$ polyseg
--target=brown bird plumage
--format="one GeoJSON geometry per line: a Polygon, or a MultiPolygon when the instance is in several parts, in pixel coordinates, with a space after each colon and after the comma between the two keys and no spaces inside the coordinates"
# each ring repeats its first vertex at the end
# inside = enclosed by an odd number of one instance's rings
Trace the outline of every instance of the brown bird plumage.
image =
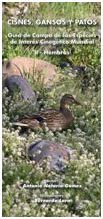
{"type": "Polygon", "coordinates": [[[71,111],[67,108],[67,105],[71,104],[75,104],[80,105],[80,103],[79,102],[75,100],[73,96],[69,94],[65,94],[61,99],[60,103],[60,107],[59,110],[54,110],[52,109],[44,111],[39,112],[37,115],[29,116],[27,116],[20,120],[20,121],[12,124],[19,126],[23,127],[22,126],[30,128],[38,128],[40,127],[44,129],[47,127],[48,127],[48,129],[53,131],[53,132],[67,129],[71,123],[72,123],[74,118],[71,111]]]}

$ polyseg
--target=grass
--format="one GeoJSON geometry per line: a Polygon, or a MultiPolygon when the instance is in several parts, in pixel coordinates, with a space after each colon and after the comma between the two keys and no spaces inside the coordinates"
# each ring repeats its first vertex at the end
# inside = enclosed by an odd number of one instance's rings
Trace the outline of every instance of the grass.
{"type": "MultiPolygon", "coordinates": [[[[35,81],[31,77],[27,78],[33,89],[39,92],[41,99],[36,108],[32,103],[20,101],[19,95],[15,94],[14,97],[10,96],[7,89],[3,89],[3,217],[20,216],[62,216],[60,217],[67,216],[85,216],[100,217],[100,119],[100,44],[99,39],[97,39],[95,46],[85,45],[87,46],[76,45],[74,53],[70,57],[64,56],[43,56],[43,53],[37,57],[51,62],[59,66],[62,61],[67,61],[71,59],[75,65],[79,65],[84,64],[88,70],[87,78],[88,86],[83,88],[83,82],[84,78],[80,75],[75,78],[63,73],[59,67],[61,77],[58,83],[57,82],[49,89],[42,86],[42,91],[40,82],[35,81]],[[65,93],[70,93],[75,96],[82,103],[82,107],[71,107],[75,118],[74,124],[67,131],[53,133],[50,131],[43,132],[42,130],[38,131],[30,130],[26,132],[22,133],[20,127],[16,130],[12,127],[11,123],[23,114],[37,112],[42,102],[44,108],[58,108],[60,99],[65,93]],[[79,158],[68,163],[65,173],[58,174],[47,169],[45,171],[38,166],[35,166],[28,161],[27,150],[29,144],[41,139],[46,139],[64,144],[69,147],[76,149],[79,158]],[[22,183],[33,184],[41,183],[44,179],[52,180],[56,180],[65,184],[71,185],[76,184],[82,187],[77,189],[72,188],[62,189],[49,189],[43,188],[42,190],[38,189],[23,189],[22,183]],[[35,196],[40,198],[41,194],[45,195],[62,195],[71,201],[70,203],[62,204],[49,204],[43,203],[41,204],[35,203],[35,196]]],[[[68,18],[68,13],[70,18],[79,18],[98,17],[100,14],[100,3],[40,3],[38,9],[35,9],[35,4],[33,4],[34,10],[30,9],[29,14],[26,16],[35,18],[37,12],[39,18],[53,18],[64,17],[68,18]]],[[[4,48],[3,59],[8,59],[17,56],[23,56],[34,57],[34,49],[38,49],[38,47],[23,46],[19,45],[13,46],[9,44],[9,40],[7,37],[7,32],[19,33],[20,31],[25,32],[25,31],[45,33],[51,31],[56,31],[55,27],[53,28],[41,27],[21,27],[7,27],[6,19],[8,18],[4,14],[3,21],[3,40],[4,48]]],[[[88,32],[96,31],[96,28],[92,27],[88,27],[88,32]]],[[[77,27],[72,27],[71,31],[75,31],[77,27]]],[[[60,28],[61,33],[66,28],[60,28]]],[[[40,52],[45,48],[39,47],[40,52]]],[[[69,32],[69,28],[65,31],[69,32]]]]}

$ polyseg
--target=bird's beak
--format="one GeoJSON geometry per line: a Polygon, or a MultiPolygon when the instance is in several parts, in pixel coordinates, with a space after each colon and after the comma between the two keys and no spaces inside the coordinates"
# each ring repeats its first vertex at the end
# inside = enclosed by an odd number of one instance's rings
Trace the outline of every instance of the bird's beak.
{"type": "Polygon", "coordinates": [[[83,105],[78,101],[74,99],[75,100],[74,103],[78,105],[82,105],[81,106],[83,105]]]}

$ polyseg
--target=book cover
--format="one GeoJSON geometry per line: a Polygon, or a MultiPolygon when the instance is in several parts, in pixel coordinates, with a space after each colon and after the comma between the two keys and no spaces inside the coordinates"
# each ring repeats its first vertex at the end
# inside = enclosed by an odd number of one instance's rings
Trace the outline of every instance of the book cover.
{"type": "Polygon", "coordinates": [[[101,92],[101,63],[100,59],[101,53],[101,2],[3,2],[2,5],[2,64],[3,89],[2,93],[3,115],[3,182],[2,197],[3,201],[2,205],[3,217],[101,217],[101,171],[100,167],[101,161],[100,150],[100,142],[101,136],[100,132],[101,92]]]}

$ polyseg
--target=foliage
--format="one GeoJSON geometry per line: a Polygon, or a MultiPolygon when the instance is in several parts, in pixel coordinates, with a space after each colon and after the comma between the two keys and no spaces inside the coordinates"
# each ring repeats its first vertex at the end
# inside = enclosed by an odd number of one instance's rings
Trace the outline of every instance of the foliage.
{"type": "MultiPolygon", "coordinates": [[[[83,93],[82,86],[82,81],[81,77],[72,77],[68,74],[64,74],[60,69],[61,73],[59,82],[54,83],[51,88],[46,88],[39,83],[40,82],[33,81],[31,77],[27,78],[33,89],[39,93],[40,99],[36,106],[29,102],[22,102],[18,93],[16,93],[12,97],[9,93],[7,89],[3,89],[3,217],[35,216],[68,216],[66,217],[77,216],[100,217],[100,118],[100,49],[97,43],[95,47],[89,46],[76,46],[74,53],[71,56],[72,61],[78,66],[82,63],[88,67],[89,71],[89,83],[87,89],[85,86],[83,93]],[[75,96],[82,104],[82,106],[71,106],[75,119],[74,123],[68,130],[54,133],[48,130],[44,132],[41,130],[37,131],[31,130],[22,131],[21,128],[14,129],[12,122],[23,115],[37,112],[40,109],[55,108],[59,108],[60,99],[65,93],[69,93],[75,96]],[[28,158],[27,151],[29,144],[42,139],[47,139],[52,141],[59,142],[67,146],[77,150],[77,159],[71,161],[67,166],[64,172],[59,174],[39,167],[30,162],[28,158]],[[22,187],[23,183],[32,184],[40,183],[45,179],[58,181],[68,185],[82,185],[78,188],[46,189],[25,189],[22,187]],[[37,204],[34,199],[41,196],[42,193],[44,196],[61,195],[71,201],[68,203],[47,203],[37,204]]],[[[38,16],[53,18],[70,14],[73,18],[82,17],[80,18],[88,17],[95,13],[97,17],[101,11],[98,4],[94,3],[40,3],[38,10],[38,16]]],[[[25,28],[21,30],[20,28],[10,27],[6,30],[6,17],[4,16],[3,34],[4,38],[4,59],[17,56],[23,56],[34,57],[34,48],[19,46],[21,45],[12,46],[8,43],[7,32],[11,30],[15,32],[24,31],[25,33],[25,28]]],[[[57,57],[47,56],[40,55],[39,58],[47,60],[55,64],[59,65],[62,60],[66,58],[66,62],[69,57],[57,57]]],[[[39,31],[39,28],[34,30],[28,28],[28,31],[39,31]]],[[[33,16],[31,9],[28,16],[33,16]]],[[[36,13],[34,9],[34,17],[36,13]]]]}

